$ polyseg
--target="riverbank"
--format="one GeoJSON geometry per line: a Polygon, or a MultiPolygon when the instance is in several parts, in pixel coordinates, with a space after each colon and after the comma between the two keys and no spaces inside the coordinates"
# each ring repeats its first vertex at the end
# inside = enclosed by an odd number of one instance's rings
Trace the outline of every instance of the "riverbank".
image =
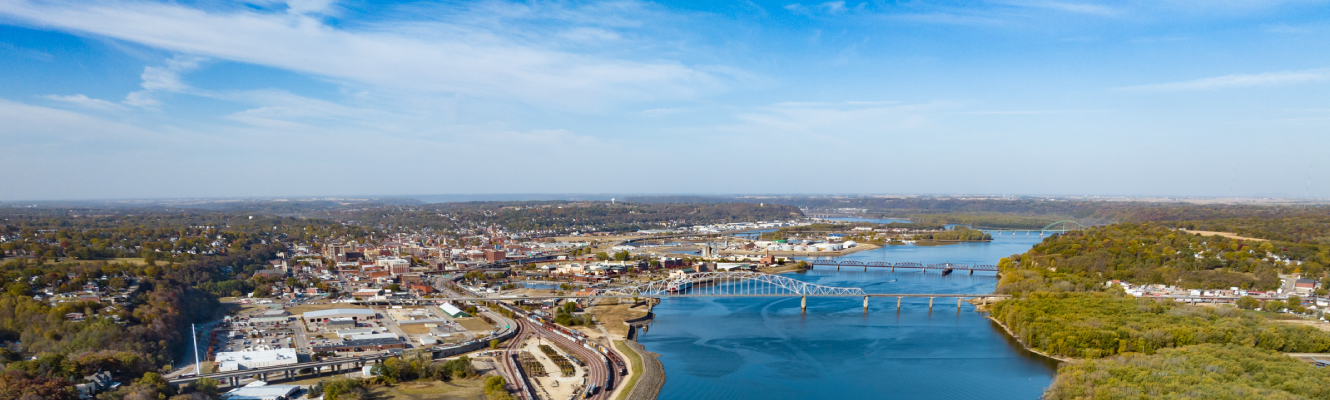
{"type": "Polygon", "coordinates": [[[1032,353],[1040,355],[1050,359],[1056,360],[1067,363],[1075,362],[1080,360],[1074,358],[1055,356],[1033,348],[1026,343],[1019,336],[1015,335],[1013,331],[1003,323],[990,315],[985,317],[1003,328],[1007,335],[1017,341],[1026,350],[1032,353]]]}
{"type": "Polygon", "coordinates": [[[629,379],[620,390],[616,400],[656,400],[666,380],[663,364],[659,360],[660,355],[647,351],[640,343],[630,340],[614,341],[616,349],[627,357],[630,363],[630,375],[629,379]]]}

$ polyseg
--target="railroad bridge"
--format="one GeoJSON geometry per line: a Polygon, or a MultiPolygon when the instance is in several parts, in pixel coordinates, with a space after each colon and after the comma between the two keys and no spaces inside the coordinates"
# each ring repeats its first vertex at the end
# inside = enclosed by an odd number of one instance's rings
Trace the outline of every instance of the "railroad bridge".
{"type": "Polygon", "coordinates": [[[913,262],[899,262],[895,263],[887,262],[866,262],[854,261],[816,260],[811,263],[811,267],[835,267],[838,271],[842,268],[863,268],[864,271],[868,271],[868,268],[889,268],[893,273],[897,268],[908,269],[919,269],[925,273],[930,269],[938,271],[955,270],[968,271],[971,275],[976,271],[985,271],[998,272],[996,265],[969,265],[949,263],[924,264],[913,262]]]}

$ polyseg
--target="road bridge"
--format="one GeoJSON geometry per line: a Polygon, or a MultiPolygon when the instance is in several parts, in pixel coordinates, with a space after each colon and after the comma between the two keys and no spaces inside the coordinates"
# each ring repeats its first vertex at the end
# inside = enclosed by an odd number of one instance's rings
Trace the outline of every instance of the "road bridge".
{"type": "Polygon", "coordinates": [[[902,298],[930,298],[930,309],[935,298],[957,298],[959,308],[962,299],[971,298],[987,299],[992,298],[1008,298],[1008,295],[948,293],[941,294],[901,293],[867,293],[862,288],[825,286],[797,280],[787,276],[749,271],[719,271],[697,273],[645,282],[641,284],[602,288],[596,293],[584,295],[541,295],[521,297],[505,296],[456,296],[448,298],[360,301],[352,302],[357,304],[402,305],[434,304],[449,301],[505,301],[559,299],[597,299],[718,297],[801,297],[801,309],[806,309],[807,297],[848,297],[863,298],[865,310],[871,297],[897,297],[899,309],[902,298]]]}

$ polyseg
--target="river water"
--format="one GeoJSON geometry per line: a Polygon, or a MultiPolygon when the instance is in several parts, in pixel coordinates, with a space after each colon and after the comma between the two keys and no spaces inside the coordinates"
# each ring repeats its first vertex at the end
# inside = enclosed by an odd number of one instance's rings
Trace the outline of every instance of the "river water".
{"type": "MultiPolygon", "coordinates": [[[[955,298],[938,298],[930,313],[927,298],[905,299],[898,313],[895,298],[872,298],[867,313],[862,309],[862,298],[809,298],[807,313],[800,313],[799,298],[672,298],[655,307],[656,321],[637,339],[650,351],[658,353],[668,375],[660,399],[755,399],[870,398],[928,399],[1036,399],[1051,382],[1057,363],[1025,351],[997,326],[967,303],[958,312],[955,298]]],[[[873,269],[868,272],[821,267],[805,273],[786,274],[792,278],[827,286],[860,287],[871,293],[992,293],[997,280],[993,273],[960,271],[944,277],[939,271],[899,270],[895,273],[873,269]]],[[[1026,251],[1040,240],[1037,233],[1031,236],[1002,236],[992,242],[934,246],[893,246],[846,255],[842,260],[933,263],[996,264],[999,258],[1026,251]]]]}

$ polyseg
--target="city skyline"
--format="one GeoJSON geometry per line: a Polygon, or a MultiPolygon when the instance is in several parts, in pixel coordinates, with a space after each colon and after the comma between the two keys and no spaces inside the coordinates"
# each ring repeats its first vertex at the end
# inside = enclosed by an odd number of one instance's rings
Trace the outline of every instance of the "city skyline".
{"type": "Polygon", "coordinates": [[[0,0],[1,117],[0,138],[7,142],[0,201],[81,199],[384,196],[418,193],[931,193],[1326,198],[1330,163],[1318,155],[1329,146],[1330,102],[1321,95],[1330,76],[1325,52],[1327,2],[1006,2],[962,3],[787,2],[687,3],[597,2],[462,3],[329,1],[176,2],[120,1],[84,2],[0,0]]]}

